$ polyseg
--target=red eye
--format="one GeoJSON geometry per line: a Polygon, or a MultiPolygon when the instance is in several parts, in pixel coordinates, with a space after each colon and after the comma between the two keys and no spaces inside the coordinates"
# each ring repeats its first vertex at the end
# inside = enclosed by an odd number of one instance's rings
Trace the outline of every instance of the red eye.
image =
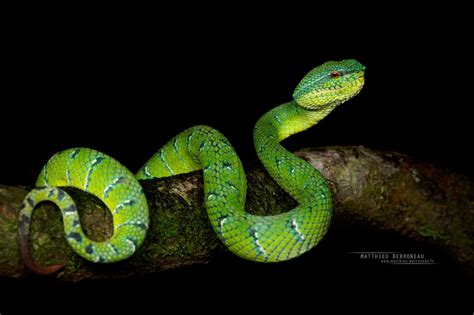
{"type": "Polygon", "coordinates": [[[331,72],[330,71],[329,76],[332,78],[338,78],[340,76],[340,72],[336,70],[335,70],[331,72]]]}

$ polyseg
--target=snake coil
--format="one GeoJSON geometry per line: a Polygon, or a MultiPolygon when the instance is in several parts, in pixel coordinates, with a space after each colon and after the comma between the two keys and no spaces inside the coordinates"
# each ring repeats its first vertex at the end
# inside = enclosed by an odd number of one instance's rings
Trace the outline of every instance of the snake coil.
{"type": "Polygon", "coordinates": [[[60,269],[62,265],[40,266],[31,259],[28,247],[28,236],[32,211],[41,201],[51,201],[58,206],[62,214],[66,239],[75,252],[89,261],[100,263],[110,263],[129,258],[143,242],[149,225],[149,211],[146,198],[138,180],[171,176],[202,169],[204,177],[204,198],[210,222],[216,234],[229,250],[243,258],[259,262],[275,262],[287,260],[300,255],[318,244],[329,227],[332,211],[331,195],[324,177],[313,167],[279,145],[281,141],[316,124],[327,115],[338,105],[356,95],[363,88],[365,67],[355,60],[344,60],[327,62],[309,72],[297,86],[293,96],[294,100],[272,109],[259,119],[254,129],[254,142],[258,157],[275,181],[298,202],[298,206],[288,212],[272,216],[257,216],[245,212],[246,180],[240,159],[226,137],[216,130],[207,126],[196,126],[181,132],[164,146],[134,175],[114,159],[100,152],[85,148],[69,149],[55,154],[42,169],[36,183],[36,188],[27,195],[20,208],[19,221],[19,235],[21,252],[24,263],[31,271],[41,274],[50,274],[60,269]],[[59,187],[76,187],[101,199],[112,213],[114,229],[112,237],[104,242],[96,242],[87,238],[81,227],[76,205],[69,195],[59,187]]]}

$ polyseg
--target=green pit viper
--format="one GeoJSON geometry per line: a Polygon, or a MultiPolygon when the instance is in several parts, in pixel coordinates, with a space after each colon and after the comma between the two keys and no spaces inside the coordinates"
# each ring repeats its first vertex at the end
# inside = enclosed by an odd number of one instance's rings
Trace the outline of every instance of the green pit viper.
{"type": "Polygon", "coordinates": [[[293,100],[269,111],[257,121],[254,131],[254,142],[257,155],[273,179],[298,202],[298,206],[288,212],[271,216],[256,216],[245,211],[246,179],[240,159],[225,136],[213,128],[203,125],[190,128],[177,135],[162,148],[134,175],[114,159],[100,152],[85,148],[73,148],[55,154],[42,169],[36,183],[36,187],[25,198],[19,213],[19,235],[21,255],[26,267],[38,274],[49,274],[61,269],[61,265],[40,266],[29,256],[28,237],[32,211],[39,202],[48,201],[55,203],[61,211],[66,239],[75,252],[87,260],[97,263],[112,263],[128,258],[139,248],[145,238],[149,224],[149,211],[146,197],[138,180],[166,177],[202,169],[204,181],[204,198],[208,216],[215,233],[231,252],[245,259],[260,262],[276,262],[288,260],[302,254],[318,244],[328,230],[332,213],[332,199],[326,180],[313,166],[289,152],[280,145],[281,141],[316,124],[340,104],[355,96],[363,88],[365,67],[354,59],[327,62],[315,68],[306,75],[294,90],[293,100]],[[99,242],[88,239],[82,230],[76,205],[69,195],[59,187],[70,186],[80,189],[101,199],[111,212],[113,220],[113,235],[107,241],[99,242]]]}

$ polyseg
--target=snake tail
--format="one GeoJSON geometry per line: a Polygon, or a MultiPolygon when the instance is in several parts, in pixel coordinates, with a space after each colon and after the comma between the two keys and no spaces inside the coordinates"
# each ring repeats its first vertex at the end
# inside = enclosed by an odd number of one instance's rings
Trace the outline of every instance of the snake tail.
{"type": "Polygon", "coordinates": [[[204,200],[211,226],[218,237],[230,251],[243,258],[258,262],[276,262],[288,260],[305,253],[320,242],[328,230],[332,214],[332,197],[326,180],[313,166],[289,152],[279,142],[315,125],[339,105],[357,95],[364,85],[364,66],[354,59],[327,62],[309,72],[298,85],[293,94],[293,100],[276,107],[265,114],[258,121],[254,130],[254,143],[257,155],[274,180],[297,201],[298,205],[286,213],[269,216],[258,216],[245,211],[247,181],[240,159],[227,138],[217,130],[203,125],[190,128],[178,134],[166,144],[145,163],[135,176],[115,160],[102,153],[87,148],[77,148],[59,152],[51,158],[42,170],[36,184],[37,188],[29,193],[21,206],[19,232],[22,256],[26,266],[36,273],[48,274],[62,267],[57,265],[43,267],[35,264],[28,251],[28,236],[32,212],[35,206],[42,201],[51,201],[58,206],[62,214],[66,239],[74,250],[85,259],[99,263],[115,262],[131,256],[144,240],[149,224],[148,205],[138,180],[166,177],[202,169],[204,182],[204,200]],[[60,188],[65,186],[76,187],[101,199],[112,213],[114,233],[108,241],[96,242],[87,238],[82,231],[76,206],[70,196],[60,188]]]}
{"type": "Polygon", "coordinates": [[[61,211],[66,239],[75,252],[87,260],[98,263],[107,263],[119,261],[131,256],[142,243],[145,237],[149,222],[148,204],[142,189],[132,173],[114,159],[100,152],[84,148],[74,148],[57,153],[44,166],[36,183],[37,188],[32,190],[26,197],[20,207],[19,236],[22,259],[27,267],[34,272],[42,274],[47,274],[57,271],[62,266],[56,265],[43,267],[36,264],[32,259],[29,252],[28,241],[29,228],[33,210],[38,203],[48,201],[55,203],[61,211]],[[114,228],[112,237],[104,242],[97,242],[89,239],[82,230],[76,205],[70,196],[59,187],[73,187],[92,194],[103,201],[112,214],[114,228]]]}

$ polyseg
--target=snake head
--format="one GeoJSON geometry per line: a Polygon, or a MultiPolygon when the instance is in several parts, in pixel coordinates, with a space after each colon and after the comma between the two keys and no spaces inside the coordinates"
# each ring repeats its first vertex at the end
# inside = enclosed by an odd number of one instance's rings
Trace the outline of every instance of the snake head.
{"type": "Polygon", "coordinates": [[[335,106],[340,104],[348,100],[354,96],[362,89],[364,82],[364,74],[365,66],[353,59],[338,61],[329,61],[311,70],[302,80],[295,89],[293,96],[294,100],[303,108],[311,110],[319,110],[331,104],[335,106]]]}

